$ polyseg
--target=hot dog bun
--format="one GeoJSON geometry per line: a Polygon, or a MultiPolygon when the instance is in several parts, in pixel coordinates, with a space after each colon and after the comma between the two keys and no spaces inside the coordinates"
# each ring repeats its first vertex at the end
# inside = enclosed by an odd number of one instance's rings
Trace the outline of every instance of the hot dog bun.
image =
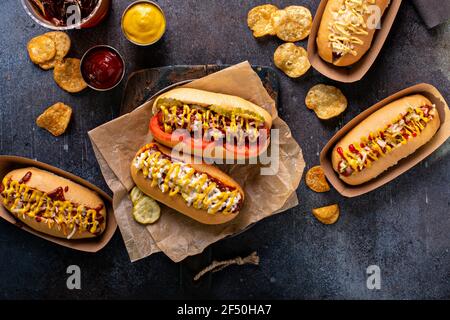
{"type": "MultiPolygon", "coordinates": [[[[355,55],[348,53],[336,59],[333,55],[333,51],[329,39],[331,33],[330,26],[334,20],[335,22],[334,16],[344,4],[346,0],[329,0],[323,14],[316,41],[319,55],[324,60],[337,66],[349,66],[359,61],[370,48],[376,29],[374,28],[366,28],[367,35],[361,35],[355,34],[354,36],[358,37],[362,42],[362,44],[355,43],[353,46],[357,54],[355,55]]],[[[383,15],[391,0],[376,0],[375,5],[379,7],[382,15],[383,15]]],[[[364,20],[366,24],[373,11],[363,15],[364,20]]],[[[367,2],[367,0],[363,0],[362,1],[367,2]]]]}
{"type": "Polygon", "coordinates": [[[272,117],[265,109],[251,102],[239,97],[211,92],[202,90],[187,88],[176,88],[163,94],[156,99],[153,106],[153,112],[157,113],[157,107],[159,99],[172,99],[181,101],[187,104],[195,104],[207,108],[213,105],[219,106],[224,109],[228,110],[230,113],[235,111],[258,115],[264,118],[265,126],[270,129],[272,125],[272,117]]]}
{"type": "MultiPolygon", "coordinates": [[[[46,194],[53,192],[62,187],[64,199],[74,204],[81,205],[90,208],[102,208],[97,212],[103,217],[103,221],[99,225],[99,231],[92,233],[87,230],[76,231],[69,239],[79,239],[92,238],[101,234],[104,230],[106,226],[106,209],[103,201],[95,192],[88,189],[83,186],[44,170],[32,167],[13,170],[6,175],[3,180],[3,188],[5,193],[8,190],[7,185],[8,181],[16,182],[20,182],[25,176],[29,175],[29,179],[22,182],[29,188],[34,189],[46,194]]],[[[37,231],[59,238],[67,238],[74,229],[67,226],[63,227],[55,223],[51,223],[50,228],[43,217],[40,222],[35,217],[31,217],[26,214],[14,213],[13,204],[7,201],[3,193],[1,199],[4,206],[17,218],[30,227],[37,231]],[[66,233],[63,232],[66,228],[66,233]]]]}
{"type": "MultiPolygon", "coordinates": [[[[381,130],[392,122],[393,118],[405,112],[410,108],[418,108],[424,106],[432,106],[432,103],[425,97],[421,95],[412,95],[393,102],[380,109],[372,114],[349,132],[344,138],[337,143],[332,152],[332,164],[335,171],[339,173],[339,164],[342,158],[337,151],[339,147],[343,149],[348,148],[349,145],[357,143],[362,137],[366,137],[371,133],[381,130]]],[[[415,137],[410,137],[405,144],[395,148],[391,151],[372,163],[370,167],[366,167],[361,172],[356,172],[349,176],[345,176],[340,173],[340,178],[349,185],[360,185],[376,177],[391,167],[395,165],[402,159],[412,154],[419,148],[428,142],[435,134],[440,126],[440,120],[438,111],[434,109],[434,116],[426,125],[423,131],[415,137]]]]}
{"type": "MultiPolygon", "coordinates": [[[[212,225],[221,224],[228,222],[235,218],[239,212],[226,214],[219,212],[212,214],[208,213],[206,209],[197,209],[192,206],[188,206],[183,197],[178,193],[173,196],[169,196],[168,192],[163,193],[158,186],[152,186],[152,180],[145,177],[142,171],[138,169],[135,165],[136,158],[140,156],[144,152],[154,147],[166,156],[171,157],[171,150],[157,143],[152,143],[145,146],[138,151],[131,165],[131,175],[138,188],[147,195],[164,204],[187,216],[204,224],[212,225]]],[[[194,164],[191,156],[184,155],[176,156],[176,160],[189,164],[196,172],[205,173],[209,176],[215,179],[224,185],[237,190],[244,201],[244,193],[240,185],[229,176],[214,166],[206,164],[194,164]]]]}

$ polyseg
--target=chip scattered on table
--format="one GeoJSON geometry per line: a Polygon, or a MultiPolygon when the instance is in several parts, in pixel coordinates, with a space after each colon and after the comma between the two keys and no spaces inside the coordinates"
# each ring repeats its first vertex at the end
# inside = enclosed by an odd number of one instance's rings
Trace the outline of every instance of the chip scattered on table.
{"type": "Polygon", "coordinates": [[[27,45],[27,48],[31,61],[36,64],[44,63],[49,61],[55,57],[56,53],[56,49],[55,42],[49,37],[44,35],[40,35],[30,40],[27,45]]]}
{"type": "Polygon", "coordinates": [[[72,112],[72,108],[64,103],[59,102],[48,108],[37,118],[36,123],[38,126],[47,130],[55,136],[59,136],[63,134],[66,130],[69,124],[71,118],[72,112]]]}
{"type": "Polygon", "coordinates": [[[301,6],[289,6],[283,10],[279,10],[272,15],[271,23],[276,32],[277,37],[284,41],[289,42],[294,42],[302,40],[306,38],[310,34],[312,23],[312,16],[310,10],[305,7],[301,6]]]}
{"type": "Polygon", "coordinates": [[[307,56],[307,53],[305,49],[296,45],[292,43],[286,43],[279,46],[276,50],[274,54],[274,61],[275,65],[291,78],[297,78],[301,76],[307,72],[311,66],[307,56]]]}
{"type": "Polygon", "coordinates": [[[253,32],[254,37],[262,37],[268,35],[275,35],[276,32],[272,25],[271,20],[272,14],[279,10],[275,5],[266,4],[264,5],[258,6],[250,10],[248,14],[247,21],[248,26],[253,32]]]}
{"type": "Polygon", "coordinates": [[[324,224],[330,225],[335,223],[338,219],[340,214],[339,206],[336,204],[328,206],[319,208],[317,208],[312,210],[313,214],[318,220],[324,224]]]}
{"type": "Polygon", "coordinates": [[[55,43],[56,53],[54,57],[49,61],[38,64],[42,69],[47,70],[54,68],[56,62],[62,61],[69,51],[70,51],[71,43],[70,37],[66,33],[57,31],[52,31],[54,32],[49,32],[44,35],[52,39],[55,43]]]}
{"type": "Polygon", "coordinates": [[[323,170],[321,166],[314,166],[307,172],[306,177],[306,183],[309,188],[314,191],[320,193],[327,192],[331,189],[327,181],[323,170]]]}
{"type": "Polygon", "coordinates": [[[308,93],[306,97],[305,102],[307,108],[314,110],[317,116],[321,119],[325,120],[333,118],[339,115],[345,111],[347,107],[348,103],[347,99],[344,95],[341,90],[335,87],[322,84],[320,84],[311,88],[308,93]]]}
{"type": "Polygon", "coordinates": [[[86,82],[83,79],[80,69],[80,59],[72,58],[67,58],[60,62],[56,62],[54,69],[54,79],[57,84],[64,90],[71,93],[76,93],[84,90],[87,86],[86,82]]]}

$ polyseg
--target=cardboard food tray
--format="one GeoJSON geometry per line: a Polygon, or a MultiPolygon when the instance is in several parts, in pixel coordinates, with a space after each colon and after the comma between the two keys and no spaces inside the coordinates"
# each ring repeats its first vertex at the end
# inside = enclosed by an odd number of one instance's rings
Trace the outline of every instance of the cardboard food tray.
{"type": "Polygon", "coordinates": [[[369,192],[391,181],[402,174],[406,172],[427,157],[442,145],[450,137],[450,111],[444,98],[438,90],[434,86],[425,83],[421,83],[405,89],[386,98],[363,112],[353,119],[333,136],[323,149],[320,155],[320,162],[325,172],[327,179],[340,194],[346,197],[355,197],[369,192]],[[366,183],[359,186],[352,186],[344,183],[333,169],[331,159],[331,153],[336,143],[348,133],[352,129],[371,114],[392,102],[406,96],[415,94],[421,94],[428,98],[435,105],[440,115],[441,125],[434,137],[427,143],[410,156],[399,161],[397,165],[389,169],[376,178],[366,183]]]}
{"type": "Polygon", "coordinates": [[[339,67],[326,62],[319,56],[316,41],[317,35],[325,8],[327,4],[328,0],[322,0],[315,15],[307,46],[308,58],[313,68],[325,76],[331,79],[342,82],[349,83],[358,81],[364,77],[373,64],[381,50],[390,31],[399,10],[402,0],[392,0],[389,6],[386,10],[381,21],[381,29],[377,30],[374,35],[371,47],[359,61],[350,67],[339,67]]]}
{"type": "Polygon", "coordinates": [[[107,194],[97,187],[81,178],[65,171],[47,164],[30,159],[16,156],[0,156],[0,179],[2,180],[7,173],[14,169],[26,167],[35,167],[48,171],[77,183],[94,191],[104,200],[107,211],[107,223],[106,228],[102,235],[98,238],[89,239],[71,240],[53,237],[34,230],[18,220],[2,206],[0,206],[0,217],[8,222],[17,226],[23,230],[53,243],[79,251],[90,252],[97,252],[103,248],[109,242],[117,228],[117,223],[114,216],[112,206],[112,199],[107,194]]]}

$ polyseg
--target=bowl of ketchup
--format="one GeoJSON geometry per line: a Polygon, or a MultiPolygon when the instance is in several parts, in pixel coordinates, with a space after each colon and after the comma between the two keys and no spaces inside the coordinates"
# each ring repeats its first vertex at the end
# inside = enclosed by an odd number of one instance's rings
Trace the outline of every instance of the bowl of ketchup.
{"type": "Polygon", "coordinates": [[[90,88],[99,91],[105,91],[110,90],[117,86],[123,79],[125,72],[125,66],[123,58],[115,48],[107,45],[98,45],[89,49],[82,57],[80,67],[83,78],[90,88]]]}

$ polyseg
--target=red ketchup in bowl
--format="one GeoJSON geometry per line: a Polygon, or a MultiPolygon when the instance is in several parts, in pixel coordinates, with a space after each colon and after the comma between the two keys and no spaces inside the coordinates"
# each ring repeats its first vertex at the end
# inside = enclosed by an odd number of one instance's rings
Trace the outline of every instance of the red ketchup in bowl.
{"type": "Polygon", "coordinates": [[[111,89],[118,85],[123,78],[125,69],[123,60],[119,53],[114,48],[107,46],[97,46],[88,50],[83,57],[81,64],[81,72],[84,79],[91,88],[102,91],[111,89]]]}

